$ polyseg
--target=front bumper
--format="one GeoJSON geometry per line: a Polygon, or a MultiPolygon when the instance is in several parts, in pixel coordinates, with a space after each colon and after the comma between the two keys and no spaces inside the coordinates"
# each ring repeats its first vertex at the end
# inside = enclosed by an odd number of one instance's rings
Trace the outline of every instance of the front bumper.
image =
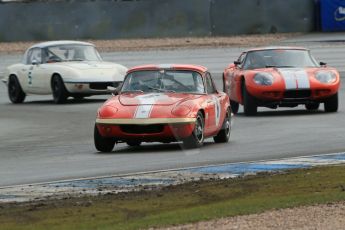
{"type": "Polygon", "coordinates": [[[119,141],[134,140],[138,140],[146,142],[161,142],[176,141],[190,136],[193,132],[196,119],[194,118],[152,118],[124,119],[100,119],[96,119],[96,124],[100,134],[105,137],[114,137],[119,141]]]}
{"type": "Polygon", "coordinates": [[[68,92],[76,94],[109,94],[107,87],[110,86],[114,87],[118,87],[121,83],[120,81],[116,81],[112,82],[111,81],[103,82],[77,82],[65,81],[65,86],[68,92]]]}

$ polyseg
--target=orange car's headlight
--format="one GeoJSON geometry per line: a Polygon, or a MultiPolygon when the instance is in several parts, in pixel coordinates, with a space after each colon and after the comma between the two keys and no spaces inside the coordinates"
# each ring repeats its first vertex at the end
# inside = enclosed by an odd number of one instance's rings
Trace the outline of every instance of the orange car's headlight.
{"type": "Polygon", "coordinates": [[[323,83],[329,84],[335,82],[336,80],[336,74],[334,72],[330,71],[325,71],[324,70],[316,72],[315,77],[317,80],[323,83]]]}
{"type": "Polygon", "coordinates": [[[256,84],[260,85],[269,86],[273,84],[273,77],[270,73],[264,72],[259,72],[261,73],[256,73],[253,79],[256,84]]]}

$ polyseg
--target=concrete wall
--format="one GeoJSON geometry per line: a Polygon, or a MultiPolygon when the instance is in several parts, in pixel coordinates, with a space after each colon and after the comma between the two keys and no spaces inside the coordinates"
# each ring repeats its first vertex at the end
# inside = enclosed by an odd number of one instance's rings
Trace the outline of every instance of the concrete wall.
{"type": "Polygon", "coordinates": [[[285,32],[310,31],[314,30],[314,0],[308,0],[173,0],[151,0],[121,1],[101,0],[95,1],[75,0],[73,1],[39,1],[0,3],[0,41],[50,40],[61,39],[83,39],[87,38],[100,39],[125,38],[194,36],[222,35],[256,33],[285,32]]]}

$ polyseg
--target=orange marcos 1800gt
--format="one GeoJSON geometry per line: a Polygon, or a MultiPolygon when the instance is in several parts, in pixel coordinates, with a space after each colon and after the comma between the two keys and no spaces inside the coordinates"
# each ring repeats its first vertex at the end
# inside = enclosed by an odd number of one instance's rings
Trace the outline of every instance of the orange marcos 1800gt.
{"type": "Polygon", "coordinates": [[[239,104],[243,105],[245,115],[255,115],[257,112],[257,107],[262,106],[270,108],[285,107],[295,107],[301,104],[305,105],[307,110],[318,110],[320,103],[324,103],[324,108],[326,112],[336,112],[338,109],[338,91],[340,84],[340,79],[338,71],[334,68],[329,67],[323,62],[317,63],[310,53],[308,49],[297,47],[267,47],[265,48],[250,49],[244,52],[239,56],[238,60],[228,66],[223,73],[223,77],[224,91],[229,95],[232,112],[237,113],[239,108],[239,104]]]}
{"type": "Polygon", "coordinates": [[[186,147],[200,147],[206,137],[213,137],[215,142],[229,142],[231,127],[231,113],[228,95],[217,90],[212,80],[211,75],[205,67],[193,65],[146,65],[135,67],[129,70],[121,87],[115,91],[114,95],[99,108],[94,131],[94,142],[97,150],[103,152],[111,151],[116,143],[125,142],[130,146],[138,146],[143,142],[160,142],[167,143],[177,141],[182,141],[186,147]]]}

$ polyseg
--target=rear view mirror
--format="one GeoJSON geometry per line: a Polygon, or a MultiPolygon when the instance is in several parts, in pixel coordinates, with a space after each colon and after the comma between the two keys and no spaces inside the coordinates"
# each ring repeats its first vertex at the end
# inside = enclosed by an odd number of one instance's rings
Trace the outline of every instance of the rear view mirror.
{"type": "Polygon", "coordinates": [[[320,64],[319,62],[320,66],[326,66],[328,64],[324,62],[320,62],[320,64]]]}

